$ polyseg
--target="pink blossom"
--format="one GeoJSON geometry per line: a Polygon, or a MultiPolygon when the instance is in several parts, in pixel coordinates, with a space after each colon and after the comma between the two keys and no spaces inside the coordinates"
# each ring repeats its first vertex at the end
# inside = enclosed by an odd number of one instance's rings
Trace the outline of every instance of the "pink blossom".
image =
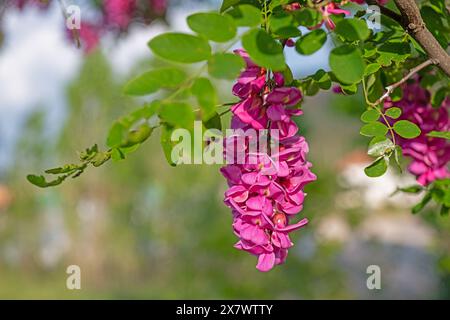
{"type": "Polygon", "coordinates": [[[168,2],[168,0],[149,0],[152,8],[155,14],[159,15],[163,15],[167,8],[168,2]]]}
{"type": "Polygon", "coordinates": [[[229,164],[220,169],[230,186],[225,193],[224,203],[231,209],[233,217],[233,231],[240,240],[235,244],[235,248],[246,251],[258,257],[257,270],[268,271],[276,265],[284,263],[289,249],[293,244],[288,234],[307,225],[307,219],[302,219],[296,223],[289,223],[302,209],[306,194],[302,191],[306,184],[316,180],[316,176],[310,171],[311,164],[305,159],[309,149],[305,139],[297,135],[298,126],[291,118],[302,114],[302,110],[295,107],[303,97],[297,87],[284,87],[284,77],[279,73],[273,73],[272,78],[268,78],[267,71],[255,64],[244,50],[237,50],[234,52],[246,60],[246,68],[241,74],[233,88],[233,94],[240,98],[240,102],[230,108],[233,114],[231,125],[232,129],[241,129],[241,134],[247,130],[278,129],[279,150],[271,155],[268,150],[258,150],[258,152],[251,152],[252,137],[245,136],[244,144],[235,151],[236,144],[240,137],[239,133],[224,140],[226,158],[234,160],[241,156],[245,161],[241,164],[229,164]]]}
{"type": "Polygon", "coordinates": [[[323,21],[318,25],[313,28],[319,28],[325,22],[326,27],[330,30],[333,30],[335,27],[335,25],[331,18],[331,15],[336,15],[340,14],[349,15],[350,13],[349,11],[342,9],[336,4],[332,2],[328,4],[319,8],[322,11],[323,21]]]}
{"type": "MultiPolygon", "coordinates": [[[[98,45],[100,41],[100,28],[97,26],[87,22],[82,22],[78,33],[79,38],[82,45],[85,53],[91,53],[98,45]]],[[[69,35],[73,37],[73,33],[71,31],[69,35]]]]}
{"type": "Polygon", "coordinates": [[[416,124],[421,130],[421,134],[417,137],[413,139],[404,139],[396,134],[396,141],[402,148],[404,155],[412,159],[408,168],[410,172],[416,176],[418,182],[422,185],[427,185],[438,179],[450,178],[450,172],[448,169],[448,164],[450,160],[450,145],[446,139],[428,137],[427,134],[432,131],[450,131],[449,113],[450,103],[450,98],[445,99],[438,108],[434,108],[430,102],[430,95],[429,91],[421,87],[418,76],[412,83],[408,83],[403,86],[403,96],[401,100],[397,102],[392,102],[389,98],[385,102],[385,108],[389,108],[394,106],[402,109],[402,114],[400,118],[396,120],[408,120],[416,124]]]}
{"type": "Polygon", "coordinates": [[[104,7],[106,18],[107,23],[113,25],[111,26],[116,26],[122,29],[126,28],[129,24],[132,18],[133,12],[136,7],[136,0],[104,0],[104,7]]]}

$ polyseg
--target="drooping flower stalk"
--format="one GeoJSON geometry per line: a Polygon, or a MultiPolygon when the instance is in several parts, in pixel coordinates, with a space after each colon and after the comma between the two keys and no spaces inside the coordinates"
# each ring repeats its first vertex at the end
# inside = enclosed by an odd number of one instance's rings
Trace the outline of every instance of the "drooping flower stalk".
{"type": "MultiPolygon", "coordinates": [[[[235,50],[246,62],[246,68],[241,74],[233,88],[233,94],[242,100],[232,107],[232,129],[242,129],[239,134],[243,135],[250,130],[276,129],[277,137],[270,137],[277,140],[279,147],[273,154],[270,150],[258,150],[257,154],[251,152],[249,139],[245,140],[244,145],[238,148],[245,162],[228,164],[220,170],[228,182],[229,188],[225,193],[224,203],[232,209],[234,232],[240,240],[235,244],[236,249],[244,250],[258,257],[257,270],[268,271],[276,265],[283,263],[287,257],[288,249],[293,245],[288,234],[292,231],[302,228],[309,221],[305,218],[296,223],[290,223],[292,218],[302,210],[305,195],[303,187],[317,178],[310,170],[311,165],[306,159],[308,148],[305,138],[297,135],[298,128],[291,116],[301,115],[302,111],[295,107],[303,97],[297,88],[284,86],[283,76],[279,73],[269,74],[267,70],[256,65],[243,50],[235,50]]],[[[226,138],[226,145],[235,143],[236,136],[226,138]]]]}

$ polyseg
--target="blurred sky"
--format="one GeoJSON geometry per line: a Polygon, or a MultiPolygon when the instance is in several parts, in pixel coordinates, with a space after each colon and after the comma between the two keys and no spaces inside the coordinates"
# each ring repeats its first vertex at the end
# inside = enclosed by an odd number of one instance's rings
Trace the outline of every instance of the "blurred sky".
{"type": "MultiPolygon", "coordinates": [[[[60,7],[56,0],[48,11],[40,10],[30,5],[22,11],[10,8],[0,22],[5,33],[5,40],[0,53],[0,176],[10,164],[10,156],[13,151],[15,141],[28,114],[37,108],[43,108],[47,115],[47,135],[52,136],[62,126],[66,104],[65,88],[77,74],[83,58],[83,53],[68,40],[60,7]]],[[[147,43],[149,39],[162,32],[167,31],[167,26],[160,22],[154,22],[151,26],[132,25],[128,35],[117,40],[110,37],[103,38],[101,48],[105,55],[108,56],[115,72],[120,77],[128,76],[131,68],[141,60],[151,56],[147,43]]],[[[202,10],[213,10],[219,8],[221,0],[210,1],[172,1],[172,5],[169,9],[167,18],[172,30],[188,31],[185,18],[190,13],[202,10]]],[[[313,55],[307,57],[298,55],[293,48],[286,49],[287,61],[297,76],[305,76],[320,68],[328,69],[327,56],[330,46],[329,42],[323,48],[313,55]]],[[[75,1],[71,2],[82,5],[82,15],[91,13],[89,9],[85,9],[83,1],[75,1]]]]}

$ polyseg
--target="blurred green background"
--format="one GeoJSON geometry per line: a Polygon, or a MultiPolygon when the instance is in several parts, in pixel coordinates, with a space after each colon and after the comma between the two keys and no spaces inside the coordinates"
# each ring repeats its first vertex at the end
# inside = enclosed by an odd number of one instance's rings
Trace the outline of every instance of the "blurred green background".
{"type": "MultiPolygon", "coordinates": [[[[48,135],[48,115],[44,106],[36,105],[23,115],[13,147],[6,156],[9,160],[0,173],[0,298],[125,299],[399,299],[407,298],[450,299],[450,221],[437,215],[437,208],[430,207],[416,217],[408,211],[416,197],[402,195],[390,196],[397,185],[408,185],[414,180],[406,174],[401,175],[392,168],[386,176],[376,179],[365,178],[362,169],[368,161],[365,155],[365,139],[359,136],[359,114],[365,109],[361,97],[322,93],[314,97],[307,97],[299,124],[310,145],[309,159],[319,179],[307,187],[308,195],[301,215],[310,219],[309,225],[292,236],[295,246],[290,250],[287,263],[265,274],[255,270],[256,258],[232,248],[236,240],[232,232],[230,211],[222,202],[226,184],[218,170],[219,166],[189,165],[173,168],[166,163],[159,142],[158,132],[126,161],[107,164],[100,168],[88,170],[83,176],[52,189],[39,189],[27,183],[25,176],[59,164],[76,161],[76,152],[97,142],[102,147],[109,127],[115,119],[139,106],[140,101],[122,96],[121,87],[129,77],[160,63],[148,56],[120,76],[115,73],[106,48],[82,57],[73,78],[63,89],[65,116],[58,124],[59,129],[48,135]],[[368,265],[381,266],[382,290],[368,290],[366,285],[368,265]],[[73,263],[81,268],[81,290],[68,290],[66,268],[73,263]]],[[[232,99],[229,93],[232,83],[219,82],[223,100],[232,99]]],[[[0,118],[7,115],[9,110],[3,107],[0,111],[0,118]]]]}

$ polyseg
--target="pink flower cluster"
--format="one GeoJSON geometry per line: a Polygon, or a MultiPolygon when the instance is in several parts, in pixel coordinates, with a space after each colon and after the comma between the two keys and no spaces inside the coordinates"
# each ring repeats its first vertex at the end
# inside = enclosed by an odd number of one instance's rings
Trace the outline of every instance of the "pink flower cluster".
{"type": "Polygon", "coordinates": [[[244,152],[246,161],[242,164],[231,163],[220,169],[228,182],[229,188],[225,193],[224,203],[232,209],[234,233],[239,237],[239,241],[235,244],[236,248],[258,256],[257,270],[268,271],[276,265],[283,263],[287,257],[288,249],[293,245],[288,234],[306,225],[308,221],[304,218],[298,222],[290,224],[290,219],[302,210],[305,196],[303,189],[306,184],[316,180],[316,176],[310,171],[311,164],[306,161],[308,145],[304,138],[297,135],[298,127],[291,117],[303,113],[296,106],[302,98],[301,92],[296,87],[285,87],[283,76],[275,72],[271,78],[268,71],[252,62],[246,52],[242,50],[234,51],[246,60],[246,68],[241,74],[233,88],[233,94],[242,100],[231,108],[233,114],[231,129],[253,130],[276,129],[271,131],[277,132],[278,151],[271,154],[270,150],[259,150],[256,155],[250,152],[247,144],[239,151],[244,152]]]}
{"type": "MultiPolygon", "coordinates": [[[[134,18],[148,24],[156,17],[164,15],[168,5],[168,0],[102,0],[99,5],[100,17],[94,21],[88,21],[83,19],[81,23],[81,28],[75,32],[68,30],[67,35],[74,40],[78,37],[86,54],[90,53],[97,47],[103,34],[108,31],[114,31],[118,34],[126,31],[134,18]]],[[[13,5],[19,9],[23,9],[28,5],[34,5],[46,10],[53,1],[47,0],[12,0],[13,5]]],[[[57,2],[55,5],[59,5],[57,2]]]]}
{"type": "Polygon", "coordinates": [[[396,140],[403,150],[403,154],[411,158],[412,160],[408,168],[410,172],[416,176],[418,183],[425,186],[438,179],[450,178],[450,172],[448,168],[448,164],[450,160],[450,145],[446,139],[428,137],[427,134],[432,131],[450,131],[449,111],[450,105],[450,98],[446,98],[440,107],[436,108],[432,107],[430,100],[430,95],[429,91],[421,87],[418,76],[412,83],[408,83],[403,86],[403,96],[401,100],[397,102],[392,102],[389,98],[385,103],[385,108],[389,108],[394,106],[402,109],[402,115],[397,121],[403,119],[408,120],[416,124],[421,130],[421,134],[417,138],[411,139],[404,139],[396,135],[396,140]]]}

